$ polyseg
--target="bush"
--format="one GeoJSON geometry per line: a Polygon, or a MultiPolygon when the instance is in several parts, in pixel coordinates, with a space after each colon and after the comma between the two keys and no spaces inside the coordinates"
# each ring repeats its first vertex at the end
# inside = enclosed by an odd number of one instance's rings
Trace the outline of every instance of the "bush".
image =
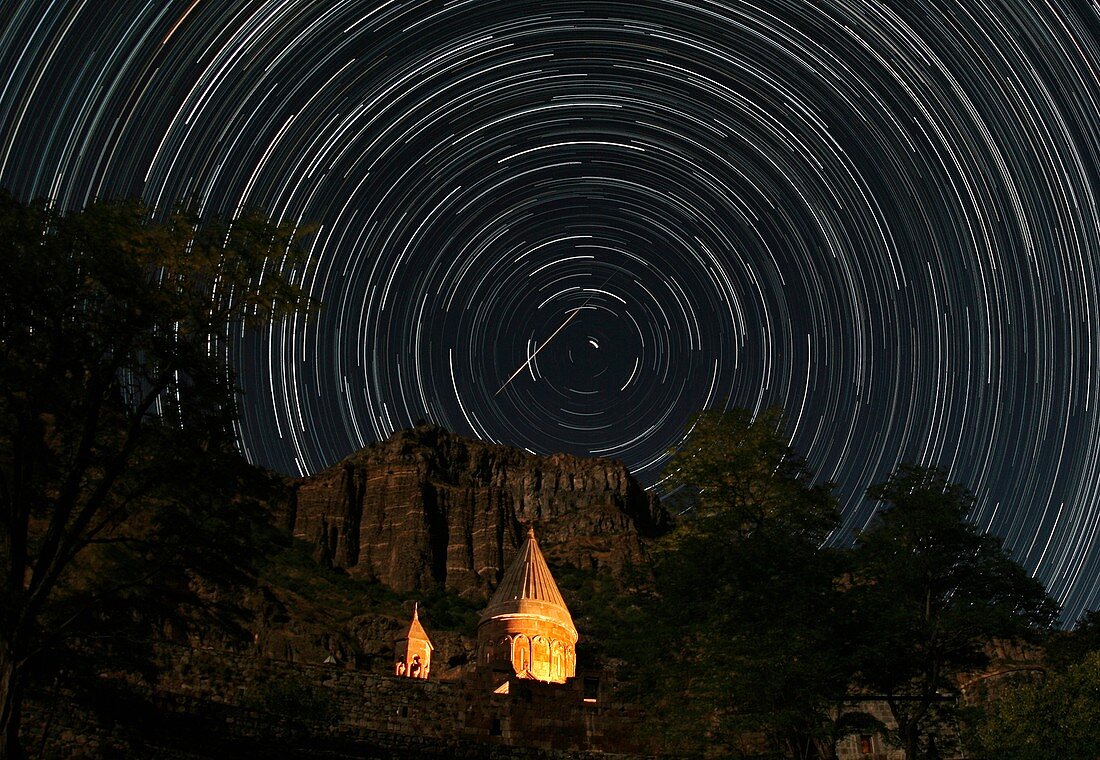
{"type": "Polygon", "coordinates": [[[992,703],[978,721],[972,739],[974,756],[983,760],[1046,760],[1050,758],[1100,758],[1100,733],[1096,730],[1100,722],[1100,651],[1094,651],[1062,672],[1050,673],[1042,683],[1029,683],[1009,688],[992,703]]]}

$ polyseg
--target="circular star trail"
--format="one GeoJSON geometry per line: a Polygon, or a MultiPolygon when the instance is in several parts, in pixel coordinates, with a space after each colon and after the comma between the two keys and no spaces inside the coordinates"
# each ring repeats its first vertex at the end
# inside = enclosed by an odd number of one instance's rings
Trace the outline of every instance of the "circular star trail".
{"type": "Polygon", "coordinates": [[[280,219],[313,225],[308,291],[325,305],[314,320],[290,319],[229,338],[243,387],[239,442],[249,459],[287,473],[308,473],[423,417],[461,433],[542,452],[565,451],[618,458],[652,486],[691,414],[705,407],[783,405],[794,445],[843,497],[846,534],[865,525],[872,509],[862,491],[904,461],[940,465],[978,494],[977,522],[1005,537],[1011,552],[1065,604],[1067,620],[1100,603],[1100,315],[1098,309],[1100,100],[1097,8],[1086,3],[820,0],[568,2],[143,1],[113,2],[6,2],[0,16],[0,184],[26,199],[39,194],[68,209],[101,197],[138,194],[163,211],[182,200],[224,216],[255,206],[280,219]]]}

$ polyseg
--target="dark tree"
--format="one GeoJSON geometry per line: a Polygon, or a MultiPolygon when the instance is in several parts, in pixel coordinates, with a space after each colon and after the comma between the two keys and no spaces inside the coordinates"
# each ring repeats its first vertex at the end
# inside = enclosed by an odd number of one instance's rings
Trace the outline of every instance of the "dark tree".
{"type": "Polygon", "coordinates": [[[819,548],[839,519],[830,484],[815,484],[805,462],[792,451],[782,433],[783,412],[771,408],[753,420],[747,411],[707,412],[694,419],[685,446],[670,459],[667,483],[680,489],[676,498],[682,511],[677,528],[656,549],[653,566],[654,588],[646,630],[650,648],[641,667],[671,743],[715,752],[804,758],[833,756],[842,727],[836,719],[852,674],[845,598],[834,581],[842,572],[841,554],[819,548]]]}
{"type": "MultiPolygon", "coordinates": [[[[111,561],[118,548],[150,539],[175,496],[193,498],[202,475],[193,458],[208,455],[211,462],[225,450],[233,406],[233,385],[223,341],[232,325],[270,320],[271,316],[308,305],[298,286],[306,258],[291,229],[251,213],[229,224],[200,224],[184,213],[157,222],[140,202],[102,203],[64,216],[39,203],[27,205],[0,194],[0,573],[0,758],[19,757],[20,713],[30,667],[46,645],[63,635],[89,607],[140,583],[147,571],[111,561]]],[[[202,505],[191,501],[186,512],[198,525],[202,505]]],[[[155,560],[157,548],[149,544],[142,553],[155,560]]]]}
{"type": "Polygon", "coordinates": [[[874,524],[858,537],[852,594],[862,615],[867,636],[860,649],[860,684],[886,700],[897,724],[898,739],[908,760],[929,756],[928,727],[951,714],[958,691],[954,677],[960,671],[980,669],[989,663],[984,647],[996,638],[1026,637],[1051,626],[1059,611],[1042,586],[1007,556],[998,538],[980,533],[967,519],[975,499],[965,487],[949,482],[940,470],[904,465],[884,483],[868,489],[870,497],[888,505],[878,513],[874,524]]]}
{"type": "Polygon", "coordinates": [[[784,414],[782,409],[771,406],[754,419],[748,410],[738,408],[725,411],[711,411],[698,414],[689,425],[690,433],[681,448],[674,453],[666,467],[666,481],[669,489],[678,489],[672,500],[689,517],[682,524],[678,534],[685,535],[714,517],[730,527],[736,536],[746,536],[763,526],[775,527],[811,541],[823,540],[835,526],[839,518],[831,484],[814,484],[812,472],[783,435],[784,414]]]}
{"type": "Polygon", "coordinates": [[[1083,613],[1072,631],[1055,631],[1045,643],[1045,672],[1030,671],[995,690],[988,700],[972,709],[972,729],[967,746],[975,760],[1044,760],[1048,758],[1087,758],[1100,757],[1100,645],[1100,610],[1083,613]]]}

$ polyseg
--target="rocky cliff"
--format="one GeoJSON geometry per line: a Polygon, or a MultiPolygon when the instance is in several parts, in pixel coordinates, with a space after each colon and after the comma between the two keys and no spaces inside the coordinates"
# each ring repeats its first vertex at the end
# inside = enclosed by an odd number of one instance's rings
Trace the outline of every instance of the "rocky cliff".
{"type": "Polygon", "coordinates": [[[563,455],[537,456],[514,448],[461,438],[437,426],[420,425],[369,447],[322,472],[296,482],[284,518],[295,536],[315,544],[320,558],[358,578],[378,580],[397,591],[414,591],[440,584],[471,597],[482,597],[491,591],[522,539],[525,526],[534,525],[549,562],[591,569],[608,569],[616,574],[641,558],[641,539],[664,531],[668,517],[655,497],[643,490],[620,462],[563,455]]]}

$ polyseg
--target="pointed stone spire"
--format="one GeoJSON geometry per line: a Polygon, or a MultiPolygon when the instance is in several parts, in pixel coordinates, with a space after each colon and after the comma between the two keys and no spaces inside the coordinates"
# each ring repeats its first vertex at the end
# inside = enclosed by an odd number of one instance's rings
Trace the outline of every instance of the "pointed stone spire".
{"type": "Polygon", "coordinates": [[[576,637],[577,633],[569,612],[537,542],[533,528],[529,528],[526,539],[506,571],[481,618],[482,623],[493,616],[521,614],[534,615],[561,624],[576,637]]]}
{"type": "Polygon", "coordinates": [[[418,602],[414,602],[414,614],[408,631],[406,635],[406,639],[415,639],[427,642],[429,647],[432,646],[425,630],[419,620],[418,615],[418,602]]]}

